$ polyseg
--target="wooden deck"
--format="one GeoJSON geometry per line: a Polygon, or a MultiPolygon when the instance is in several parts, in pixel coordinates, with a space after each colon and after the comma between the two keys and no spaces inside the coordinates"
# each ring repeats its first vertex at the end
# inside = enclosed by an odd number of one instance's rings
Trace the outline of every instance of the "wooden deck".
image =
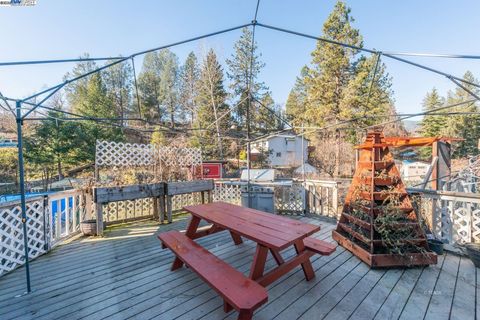
{"type": "MultiPolygon", "coordinates": [[[[25,291],[25,276],[23,267],[0,279],[0,319],[225,319],[236,319],[236,313],[227,314],[223,312],[221,299],[192,272],[186,268],[173,272],[168,271],[173,257],[169,250],[162,250],[158,240],[154,234],[173,228],[184,229],[187,221],[182,219],[169,225],[159,226],[153,222],[142,222],[108,230],[104,239],[90,239],[82,238],[61,246],[31,263],[33,293],[17,297],[25,291]]],[[[439,258],[438,265],[425,268],[373,270],[339,246],[335,253],[327,257],[313,256],[312,261],[317,276],[313,281],[306,282],[300,267],[268,287],[269,302],[256,312],[254,319],[460,319],[474,319],[480,313],[479,306],[480,292],[476,285],[480,282],[478,271],[469,259],[448,254],[439,258]]],[[[199,243],[242,272],[248,273],[255,246],[250,240],[239,246],[234,245],[228,233],[222,232],[198,240],[199,243]]],[[[335,224],[319,220],[302,218],[308,222],[322,225],[322,230],[315,236],[331,241],[331,231],[335,224]]],[[[266,267],[275,265],[271,256],[266,267]]],[[[293,255],[292,251],[285,251],[284,256],[293,255]]]]}

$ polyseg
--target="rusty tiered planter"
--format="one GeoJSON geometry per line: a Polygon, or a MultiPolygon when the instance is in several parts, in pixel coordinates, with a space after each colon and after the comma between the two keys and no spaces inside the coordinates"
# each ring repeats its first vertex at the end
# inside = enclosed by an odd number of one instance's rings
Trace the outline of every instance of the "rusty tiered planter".
{"type": "Polygon", "coordinates": [[[333,233],[333,239],[370,266],[377,267],[411,266],[437,264],[437,255],[429,250],[425,235],[400,176],[382,132],[378,131],[368,133],[365,143],[357,147],[360,151],[358,165],[346,199],[342,214],[336,229],[333,233]]]}

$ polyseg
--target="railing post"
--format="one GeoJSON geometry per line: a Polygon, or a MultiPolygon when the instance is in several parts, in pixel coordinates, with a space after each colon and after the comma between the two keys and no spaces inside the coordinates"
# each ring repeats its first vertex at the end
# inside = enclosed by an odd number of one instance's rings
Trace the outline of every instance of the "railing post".
{"type": "Polygon", "coordinates": [[[57,200],[59,199],[55,200],[57,205],[56,212],[55,217],[56,215],[55,224],[55,229],[56,231],[55,238],[58,239],[61,237],[61,218],[62,214],[61,209],[61,200],[57,200]]]}
{"type": "Polygon", "coordinates": [[[70,225],[70,208],[69,198],[68,194],[65,198],[64,196],[65,204],[65,232],[67,236],[70,234],[70,229],[69,231],[70,225]]]}
{"type": "Polygon", "coordinates": [[[97,236],[103,236],[103,204],[101,203],[96,203],[96,222],[97,232],[97,236]]]}
{"type": "Polygon", "coordinates": [[[333,189],[332,196],[332,204],[334,215],[334,216],[337,220],[338,216],[338,183],[335,183],[335,184],[332,189],[333,189]]]}
{"type": "Polygon", "coordinates": [[[73,196],[72,199],[72,232],[76,232],[77,230],[77,210],[79,206],[78,205],[78,193],[79,192],[75,191],[73,196]]]}
{"type": "Polygon", "coordinates": [[[47,226],[48,221],[46,216],[48,213],[48,196],[44,196],[43,201],[43,224],[44,244],[44,249],[46,253],[50,248],[50,239],[49,230],[52,226],[47,226]]]}

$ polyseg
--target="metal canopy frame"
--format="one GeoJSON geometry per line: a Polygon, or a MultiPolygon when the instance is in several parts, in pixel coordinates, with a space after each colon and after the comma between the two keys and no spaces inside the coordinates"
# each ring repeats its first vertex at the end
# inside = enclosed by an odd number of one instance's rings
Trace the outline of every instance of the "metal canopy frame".
{"type": "MultiPolygon", "coordinates": [[[[250,117],[250,109],[253,101],[259,102],[252,94],[251,89],[254,47],[255,41],[255,32],[257,26],[262,28],[311,39],[377,55],[377,62],[375,66],[374,79],[376,74],[379,61],[382,56],[446,77],[455,84],[476,98],[462,103],[472,103],[480,99],[480,97],[464,86],[466,84],[479,88],[480,85],[467,81],[461,78],[419,63],[408,60],[399,56],[427,57],[457,59],[480,59],[480,55],[450,54],[395,52],[383,51],[355,46],[340,42],[287,29],[261,23],[257,21],[260,4],[260,0],[257,0],[253,20],[249,23],[194,37],[180,41],[131,54],[124,57],[73,58],[69,59],[38,60],[26,61],[0,62],[0,67],[11,66],[45,64],[81,62],[86,61],[112,61],[96,69],[63,82],[22,99],[16,99],[5,97],[0,91],[0,101],[4,102],[6,107],[0,104],[1,108],[12,113],[16,120],[17,128],[19,172],[19,178],[21,197],[22,220],[24,236],[25,258],[25,266],[27,282],[27,293],[31,293],[31,288],[28,255],[28,243],[24,167],[22,126],[25,120],[39,120],[39,118],[26,118],[38,108],[50,109],[42,105],[46,101],[65,86],[76,81],[120,63],[132,60],[138,56],[164,49],[234,31],[247,27],[252,27],[252,36],[250,68],[247,90],[248,103],[246,113],[247,135],[247,166],[248,176],[247,183],[250,184],[250,154],[249,156],[251,138],[250,117]],[[22,105],[32,106],[22,115],[22,105]],[[30,101],[43,96],[39,103],[30,101]],[[10,105],[9,101],[16,103],[14,108],[10,105]]],[[[108,119],[85,117],[70,113],[76,119],[61,119],[66,121],[77,120],[97,121],[109,125],[116,125],[106,121],[115,119],[108,119]]],[[[347,120],[336,124],[333,126],[357,120],[359,118],[347,120]]],[[[294,128],[284,118],[282,122],[286,123],[290,128],[294,128]]],[[[323,130],[332,126],[317,128],[313,130],[323,130]]],[[[305,132],[302,125],[302,136],[312,131],[305,132]]],[[[274,112],[261,103],[260,106],[267,108],[270,112],[274,112]]],[[[250,203],[250,195],[249,188],[247,188],[249,201],[250,203]]],[[[61,113],[67,113],[62,110],[57,111],[61,113]]],[[[427,114],[429,113],[418,113],[418,115],[427,114]]],[[[434,110],[445,109],[445,107],[434,110]]]]}

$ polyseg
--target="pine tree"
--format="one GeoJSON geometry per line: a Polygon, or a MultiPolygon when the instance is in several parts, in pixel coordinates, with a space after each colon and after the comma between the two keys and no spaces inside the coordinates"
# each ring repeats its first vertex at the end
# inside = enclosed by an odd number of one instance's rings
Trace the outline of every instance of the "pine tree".
{"type": "Polygon", "coordinates": [[[286,104],[286,114],[289,121],[293,126],[300,126],[308,123],[306,116],[305,118],[306,105],[307,89],[306,84],[309,71],[308,67],[304,66],[301,70],[300,76],[296,78],[294,86],[290,92],[286,104]]]}
{"type": "Polygon", "coordinates": [[[242,34],[239,40],[235,43],[234,48],[235,52],[230,59],[225,60],[229,68],[227,74],[231,82],[230,87],[237,98],[238,105],[236,115],[236,120],[241,127],[245,125],[246,110],[248,106],[248,90],[250,85],[252,101],[261,99],[264,93],[267,88],[264,83],[259,81],[258,78],[261,69],[266,65],[260,61],[261,54],[257,52],[257,42],[253,43],[253,58],[252,55],[252,33],[250,29],[246,27],[242,29],[242,34]]]}
{"type": "MultiPolygon", "coordinates": [[[[441,133],[445,126],[447,118],[442,116],[424,116],[421,123],[421,132],[422,136],[427,137],[433,137],[441,135],[441,133]]],[[[428,112],[436,109],[440,107],[445,103],[444,98],[441,97],[436,88],[433,88],[425,97],[422,104],[423,111],[428,112]]]]}
{"type": "MultiPolygon", "coordinates": [[[[453,157],[463,157],[478,154],[478,143],[480,136],[480,116],[476,115],[451,115],[447,117],[445,126],[441,133],[446,136],[462,138],[466,140],[456,143],[453,149],[453,157]]],[[[449,92],[446,103],[449,105],[473,99],[472,97],[468,92],[458,87],[453,91],[449,92]]],[[[474,103],[462,105],[448,110],[454,112],[478,112],[479,108],[478,104],[474,103]]],[[[468,81],[474,83],[478,83],[478,81],[470,71],[466,71],[463,78],[468,81]]],[[[468,89],[477,95],[479,95],[480,90],[476,87],[468,84],[462,84],[468,89]]]]}
{"type": "Polygon", "coordinates": [[[181,119],[185,114],[178,108],[178,86],[179,82],[178,75],[179,74],[178,59],[176,55],[167,49],[163,49],[158,54],[161,62],[162,68],[160,72],[160,89],[159,96],[160,100],[165,107],[168,114],[170,125],[173,129],[175,126],[176,118],[181,119]]]}
{"type": "Polygon", "coordinates": [[[259,132],[263,134],[273,130],[282,128],[283,123],[278,119],[284,116],[283,115],[279,106],[275,104],[270,92],[266,92],[263,96],[259,101],[255,101],[252,106],[252,131],[259,132]]]}
{"type": "Polygon", "coordinates": [[[141,106],[141,113],[139,116],[151,121],[161,121],[161,120],[165,113],[165,109],[160,100],[160,83],[161,71],[163,68],[163,64],[156,52],[146,53],[143,62],[142,69],[138,77],[138,83],[141,106]]]}
{"type": "MultiPolygon", "coordinates": [[[[132,106],[133,90],[133,72],[129,63],[119,63],[106,69],[102,73],[103,81],[104,81],[108,97],[110,98],[113,103],[115,109],[116,117],[124,118],[133,113],[132,106]]],[[[118,122],[122,125],[125,125],[125,121],[118,122]]],[[[112,61],[107,62],[111,63],[112,61]]]]}
{"type": "MultiPolygon", "coordinates": [[[[312,53],[312,67],[309,68],[310,72],[309,77],[306,78],[308,87],[307,98],[307,106],[306,115],[311,121],[317,125],[323,125],[328,121],[338,121],[342,119],[342,100],[344,99],[346,89],[355,71],[353,61],[359,50],[357,50],[329,43],[318,41],[316,49],[312,53]]],[[[351,11],[344,2],[338,1],[332,12],[327,19],[323,26],[323,37],[327,39],[341,42],[355,46],[362,46],[362,40],[358,30],[354,28],[351,24],[354,20],[350,14],[351,11]]]]}
{"type": "Polygon", "coordinates": [[[227,94],[224,88],[223,69],[217,59],[215,52],[211,49],[208,53],[203,62],[199,82],[197,99],[198,113],[193,126],[200,129],[215,128],[217,142],[212,141],[211,136],[211,132],[207,131],[199,131],[196,136],[197,144],[203,148],[208,157],[220,157],[222,160],[224,153],[222,141],[222,133],[229,128],[231,116],[228,111],[229,107],[226,103],[227,94]]]}
{"type": "Polygon", "coordinates": [[[180,104],[185,111],[189,113],[188,119],[192,127],[195,120],[197,109],[196,100],[198,83],[200,74],[197,58],[193,52],[190,52],[181,70],[180,77],[180,104]]]}

